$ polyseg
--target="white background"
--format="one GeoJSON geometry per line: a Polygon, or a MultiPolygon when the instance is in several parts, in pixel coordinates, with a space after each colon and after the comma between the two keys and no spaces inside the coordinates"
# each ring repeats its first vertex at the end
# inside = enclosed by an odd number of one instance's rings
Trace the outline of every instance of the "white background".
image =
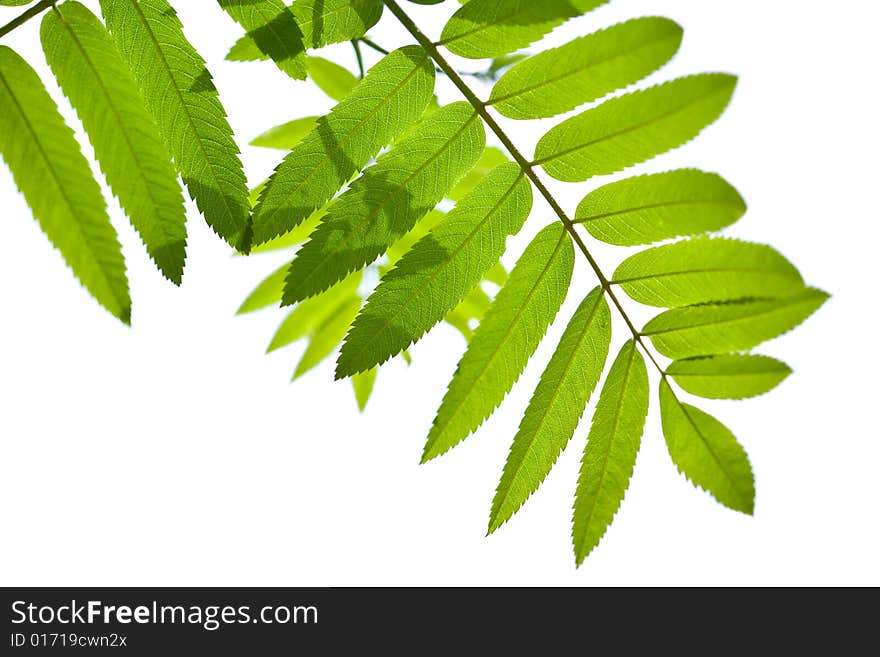
{"type": "MultiPolygon", "coordinates": [[[[632,484],[614,525],[582,568],[575,570],[569,539],[572,495],[588,425],[585,419],[548,480],[513,520],[490,538],[484,537],[489,504],[520,415],[569,313],[594,282],[580,263],[570,300],[517,388],[489,423],[450,454],[425,466],[417,465],[427,429],[465,343],[445,324],[412,350],[412,367],[396,362],[382,371],[368,410],[359,416],[348,383],[333,383],[331,362],[292,385],[287,384],[301,345],[265,357],[264,348],[282,315],[276,309],[237,319],[233,312],[257,281],[283,261],[284,255],[234,259],[191,210],[188,267],[181,290],[155,272],[115,202],[110,207],[126,253],[134,302],[133,329],[125,328],[89,299],[40,232],[5,166],[0,166],[0,445],[0,582],[9,585],[318,585],[880,584],[878,515],[880,447],[877,424],[876,256],[878,239],[877,27],[880,12],[874,2],[619,0],[557,30],[545,43],[554,45],[626,18],[662,12],[687,30],[679,56],[650,81],[706,70],[734,71],[742,77],[730,111],[698,140],[639,169],[645,172],[689,165],[723,173],[746,197],[751,210],[730,234],[773,244],[799,265],[807,280],[834,296],[805,326],[761,349],[790,363],[797,372],[775,392],[747,402],[698,402],[734,430],[749,452],[759,491],[754,518],[728,511],[679,476],[664,450],[655,396],[632,484]]],[[[307,83],[293,83],[270,64],[235,64],[222,58],[240,31],[212,2],[177,2],[189,37],[208,60],[237,136],[251,184],[261,181],[281,154],[244,146],[254,135],[285,120],[329,109],[331,102],[307,83]]],[[[2,42],[15,47],[44,73],[36,19],[2,42]]],[[[456,2],[427,8],[402,2],[433,37],[456,2]]],[[[552,218],[540,203],[506,258],[511,264],[530,236],[552,218]]],[[[388,12],[371,36],[392,48],[408,41],[388,12]]],[[[547,125],[504,123],[527,153],[547,125]]],[[[569,210],[600,181],[552,187],[569,210]]],[[[595,246],[605,270],[612,269],[626,251],[595,246]]],[[[340,62],[353,63],[350,46],[325,51],[340,62]]],[[[444,101],[456,98],[446,82],[439,82],[444,101]]],[[[3,9],[1,23],[18,10],[3,9]]],[[[618,323],[616,345],[626,335],[618,323]]]]}

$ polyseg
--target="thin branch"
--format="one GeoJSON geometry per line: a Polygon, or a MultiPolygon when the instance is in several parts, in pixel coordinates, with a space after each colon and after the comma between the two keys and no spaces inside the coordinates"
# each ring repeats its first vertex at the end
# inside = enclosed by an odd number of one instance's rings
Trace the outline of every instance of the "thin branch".
{"type": "Polygon", "coordinates": [[[455,85],[502,143],[554,212],[588,262],[605,293],[611,301],[630,330],[634,339],[653,363],[664,379],[666,376],[664,370],[646,344],[624,309],[609,281],[588,249],[577,231],[573,222],[567,215],[534,170],[533,163],[527,160],[489,112],[485,103],[478,98],[458,73],[439,52],[436,45],[427,38],[407,14],[394,0],[384,0],[385,4],[400,22],[429,54],[443,72],[455,85]]]}
{"type": "Polygon", "coordinates": [[[363,79],[365,75],[364,63],[359,41],[355,39],[351,41],[355,54],[357,62],[359,74],[359,78],[363,79]]]}
{"type": "Polygon", "coordinates": [[[21,14],[0,28],[0,37],[4,36],[25,23],[33,17],[41,13],[50,7],[55,5],[58,0],[42,0],[26,10],[21,14]]]}
{"type": "MultiPolygon", "coordinates": [[[[376,43],[364,37],[362,37],[355,40],[384,55],[388,55],[390,51],[376,43]]],[[[458,74],[476,78],[484,80],[493,78],[492,73],[485,71],[479,71],[469,72],[465,71],[458,74]]],[[[435,71],[437,74],[446,75],[446,72],[440,67],[435,65],[435,71]]]]}

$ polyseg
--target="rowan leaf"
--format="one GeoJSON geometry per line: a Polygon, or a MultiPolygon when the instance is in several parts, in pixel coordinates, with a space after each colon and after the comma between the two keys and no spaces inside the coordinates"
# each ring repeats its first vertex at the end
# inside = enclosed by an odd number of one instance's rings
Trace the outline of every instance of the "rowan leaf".
{"type": "Polygon", "coordinates": [[[357,85],[359,79],[347,69],[325,58],[312,56],[307,58],[307,66],[309,78],[325,93],[334,100],[340,101],[347,97],[357,85]]]}
{"type": "Polygon", "coordinates": [[[554,178],[569,182],[583,181],[597,175],[611,174],[682,145],[696,136],[719,117],[731,99],[736,82],[735,76],[715,73],[690,76],[614,98],[565,121],[548,131],[536,145],[535,162],[554,178]]]}
{"type": "Polygon", "coordinates": [[[361,412],[364,411],[374,389],[378,368],[374,368],[365,372],[354,375],[351,379],[358,407],[361,412]]]}
{"type": "Polygon", "coordinates": [[[97,159],[111,189],[117,197],[161,272],[174,283],[180,284],[185,261],[186,233],[183,199],[170,157],[153,118],[146,110],[136,83],[103,25],[91,11],[78,2],[68,1],[48,12],[42,21],[41,38],[47,61],[86,129],[97,159]]]}
{"type": "Polygon", "coordinates": [[[582,460],[575,499],[573,519],[573,539],[576,562],[579,566],[589,553],[596,547],[611,523],[624,497],[631,478],[640,444],[648,409],[649,388],[646,368],[642,357],[633,341],[628,341],[621,350],[610,369],[597,404],[582,460]]]}
{"type": "Polygon", "coordinates": [[[236,248],[247,250],[249,243],[249,225],[250,207],[248,190],[237,146],[216,89],[204,61],[183,34],[182,25],[176,13],[166,0],[100,0],[100,5],[107,25],[124,59],[138,82],[147,107],[153,116],[186,186],[208,223],[216,233],[236,248]]]}
{"type": "Polygon", "coordinates": [[[445,453],[477,429],[502,401],[521,374],[562,304],[568,290],[574,263],[574,252],[571,240],[561,224],[557,223],[546,227],[534,238],[515,266],[506,285],[500,291],[473,336],[464,355],[460,361],[429,433],[423,456],[423,462],[445,453]]]}
{"type": "Polygon", "coordinates": [[[548,117],[568,111],[642,79],[665,64],[678,50],[683,34],[681,27],[669,19],[653,17],[629,20],[593,34],[576,39],[558,48],[546,50],[517,64],[502,76],[493,88],[488,103],[505,116],[516,119],[530,119],[548,117]]]}
{"type": "Polygon", "coordinates": [[[288,262],[277,269],[259,283],[258,285],[244,301],[237,311],[238,315],[250,313],[274,305],[280,305],[283,292],[284,282],[290,263],[288,262]]]}
{"type": "Polygon", "coordinates": [[[309,116],[290,121],[272,128],[254,138],[249,145],[282,150],[291,150],[299,144],[317,125],[319,117],[309,116]]]}
{"type": "Polygon", "coordinates": [[[444,27],[439,43],[457,55],[474,59],[497,57],[519,50],[538,40],[568,19],[589,11],[607,2],[607,0],[500,0],[470,0],[451,17],[444,27]]]}
{"type": "Polygon", "coordinates": [[[595,288],[582,302],[574,314],[539,382],[526,410],[510,450],[492,505],[489,522],[489,533],[493,532],[511,517],[543,482],[574,433],[588,401],[603,371],[608,354],[611,337],[611,316],[601,288],[595,288]]]}
{"type": "Polygon", "coordinates": [[[754,479],[748,457],[731,432],[715,418],[691,405],[680,402],[666,381],[660,381],[660,398],[662,425],[669,453],[678,470],[696,485],[711,493],[719,502],[732,509],[751,515],[754,509],[754,479]]]}
{"type": "Polygon", "coordinates": [[[785,363],[766,356],[746,354],[731,354],[726,355],[678,360],[673,362],[666,368],[666,372],[683,390],[701,397],[716,399],[742,399],[763,394],[777,386],[792,372],[785,363]]]}
{"type": "Polygon", "coordinates": [[[737,191],[719,175],[691,169],[684,169],[629,178],[600,187],[586,196],[577,208],[575,220],[583,224],[593,237],[608,243],[624,246],[641,245],[680,236],[694,235],[719,230],[737,221],[746,211],[745,203],[737,191]]]}
{"type": "Polygon", "coordinates": [[[505,249],[507,237],[518,232],[531,211],[532,197],[530,184],[518,165],[507,163],[496,168],[448,214],[443,222],[413,246],[393,269],[386,274],[353,325],[341,351],[336,376],[343,377],[372,368],[398,353],[417,340],[463,300],[471,289],[478,285],[487,271],[498,262],[505,249]]]}
{"type": "Polygon", "coordinates": [[[775,298],[789,296],[804,288],[803,280],[797,269],[777,251],[769,246],[730,239],[714,238],[696,238],[646,250],[625,260],[615,271],[612,282],[620,286],[631,298],[644,304],[669,308],[703,303],[753,298],[775,298]]]}
{"type": "Polygon", "coordinates": [[[262,193],[254,214],[254,241],[258,244],[289,231],[327,201],[399,133],[419,119],[433,94],[434,71],[426,54],[420,47],[408,46],[391,53],[375,65],[349,96],[342,101],[326,116],[319,119],[316,127],[279,164],[262,193]]]}
{"type": "Polygon", "coordinates": [[[131,305],[123,258],[116,232],[110,223],[99,187],[92,176],[88,162],[81,153],[72,131],[66,124],[35,71],[11,48],[0,46],[0,153],[9,168],[18,187],[46,236],[59,251],[76,276],[96,300],[112,314],[126,324],[130,323],[131,305]]]}
{"type": "Polygon", "coordinates": [[[483,125],[468,103],[458,102],[446,106],[426,119],[419,127],[385,154],[359,178],[330,206],[322,222],[299,252],[290,269],[284,293],[284,304],[290,304],[318,293],[349,273],[370,263],[407,232],[440,201],[455,183],[478,159],[485,143],[483,125]]]}
{"type": "Polygon", "coordinates": [[[447,198],[454,201],[459,201],[467,195],[497,166],[510,161],[501,150],[493,146],[487,146],[476,164],[447,194],[447,198]]]}
{"type": "Polygon", "coordinates": [[[679,359],[705,355],[716,355],[750,349],[797,326],[819,308],[828,298],[828,293],[812,288],[806,288],[801,292],[781,299],[752,301],[692,306],[668,310],[649,321],[642,331],[642,335],[649,337],[657,350],[670,358],[679,359]]]}
{"type": "Polygon", "coordinates": [[[294,79],[306,79],[305,45],[303,39],[303,34],[292,13],[282,0],[218,0],[219,5],[240,25],[245,29],[249,38],[260,52],[274,61],[279,69],[294,79]]]}

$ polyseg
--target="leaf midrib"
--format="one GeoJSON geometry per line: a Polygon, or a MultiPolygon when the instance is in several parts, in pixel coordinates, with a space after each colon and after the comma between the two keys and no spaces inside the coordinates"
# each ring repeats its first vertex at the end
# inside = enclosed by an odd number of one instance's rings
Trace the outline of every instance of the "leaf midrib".
{"type": "Polygon", "coordinates": [[[630,214],[642,211],[667,207],[697,205],[708,205],[731,206],[739,208],[743,205],[740,202],[732,200],[710,199],[693,199],[695,200],[673,201],[669,201],[643,205],[623,209],[599,214],[576,218],[574,222],[584,224],[594,221],[627,214],[630,214]]]}
{"type": "Polygon", "coordinates": [[[798,278],[791,272],[783,272],[755,267],[715,267],[713,268],[701,268],[686,270],[681,270],[660,272],[646,275],[620,279],[615,278],[608,282],[619,285],[648,280],[679,276],[705,274],[728,273],[750,273],[782,278],[798,278]]]}

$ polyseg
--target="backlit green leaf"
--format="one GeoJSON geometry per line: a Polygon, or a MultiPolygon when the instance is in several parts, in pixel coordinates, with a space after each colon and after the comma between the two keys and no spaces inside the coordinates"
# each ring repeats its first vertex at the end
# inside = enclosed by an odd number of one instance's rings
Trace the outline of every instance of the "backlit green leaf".
{"type": "Polygon", "coordinates": [[[614,517],[624,497],[632,475],[648,410],[649,391],[647,373],[644,360],[632,340],[624,345],[612,366],[604,385],[595,411],[581,465],[575,500],[573,519],[573,539],[576,562],[579,566],[600,541],[614,517]]]}
{"type": "Polygon", "coordinates": [[[651,158],[687,142],[718,118],[730,101],[737,79],[727,74],[701,74],[682,78],[660,85],[612,99],[563,122],[545,134],[536,146],[535,159],[552,177],[569,182],[582,181],[597,175],[610,174],[651,158]]]}
{"type": "Polygon", "coordinates": [[[669,310],[650,320],[641,333],[649,337],[658,351],[671,358],[678,359],[704,355],[714,355],[750,349],[795,327],[819,308],[828,298],[827,293],[810,287],[800,293],[780,299],[693,306],[669,310]]]}
{"type": "Polygon", "coordinates": [[[569,323],[554,354],[545,370],[526,410],[510,450],[492,505],[489,523],[490,534],[509,519],[541,484],[574,433],[588,401],[602,373],[608,353],[611,336],[611,316],[601,288],[596,288],[584,299],[569,323]]]}
{"type": "Polygon", "coordinates": [[[458,102],[446,106],[428,118],[413,132],[383,156],[359,178],[330,206],[323,221],[299,252],[290,269],[284,293],[284,304],[293,303],[320,292],[349,273],[370,263],[407,232],[440,201],[455,183],[478,159],[485,143],[484,127],[469,104],[458,102]]]}
{"type": "Polygon", "coordinates": [[[296,119],[274,127],[251,140],[250,145],[254,146],[284,150],[291,150],[296,146],[316,127],[319,117],[312,116],[296,119]]]}
{"type": "Polygon", "coordinates": [[[318,120],[317,126],[279,164],[262,194],[254,215],[254,241],[259,244],[290,230],[329,200],[360,169],[398,134],[418,119],[432,97],[434,76],[433,67],[423,50],[413,45],[393,52],[374,66],[353,92],[324,117],[318,120]]]}
{"type": "Polygon", "coordinates": [[[575,220],[583,224],[593,237],[608,243],[625,246],[646,244],[678,236],[692,235],[719,230],[737,221],[746,212],[746,205],[736,190],[718,175],[691,169],[685,169],[629,178],[603,186],[588,194],[578,206],[575,220]]]}
{"type": "Polygon", "coordinates": [[[791,369],[784,363],[766,356],[743,354],[726,355],[673,361],[665,370],[682,389],[692,394],[712,399],[741,399],[766,393],[778,385],[791,373],[791,369]]]}
{"type": "Polygon", "coordinates": [[[720,238],[696,238],[646,250],[627,259],[615,271],[612,282],[621,286],[630,297],[644,304],[668,308],[717,301],[725,301],[759,297],[770,298],[789,296],[803,288],[803,280],[796,268],[773,248],[765,245],[720,238]]]}
{"type": "Polygon", "coordinates": [[[358,83],[358,78],[345,68],[336,63],[321,57],[309,57],[307,61],[308,73],[313,82],[323,91],[334,100],[340,101],[349,95],[358,83]]]}
{"type": "Polygon", "coordinates": [[[74,137],[36,73],[16,52],[5,46],[0,46],[0,152],[44,233],[60,252],[77,277],[99,303],[125,323],[130,323],[131,305],[123,258],[115,230],[111,226],[100,190],[74,137]]]}
{"type": "Polygon", "coordinates": [[[530,212],[532,199],[530,184],[517,164],[509,163],[499,166],[449,213],[443,223],[418,242],[383,279],[356,320],[341,352],[336,374],[341,377],[371,368],[403,350],[418,339],[464,299],[503,254],[507,237],[518,232],[530,212]]]}
{"type": "Polygon", "coordinates": [[[80,3],[68,1],[47,13],[42,21],[41,38],[48,63],[85,127],[99,163],[109,185],[141,237],[149,253],[163,274],[178,285],[181,281],[185,258],[186,227],[183,199],[169,155],[152,117],[145,108],[136,84],[112,40],[99,19],[80,3]]]}
{"type": "Polygon", "coordinates": [[[680,472],[696,485],[711,493],[720,503],[747,514],[753,514],[755,492],[753,475],[746,453],[729,430],[715,418],[692,406],[679,401],[666,381],[660,381],[660,400],[663,431],[671,458],[680,472]]]}
{"type": "Polygon", "coordinates": [[[561,47],[544,51],[516,65],[501,77],[492,90],[488,103],[504,115],[516,119],[528,119],[548,117],[565,112],[640,80],[666,63],[677,52],[682,36],[682,29],[672,21],[664,18],[651,17],[632,20],[575,40],[561,47]]]}
{"type": "Polygon", "coordinates": [[[559,309],[566,295],[573,270],[574,252],[571,240],[561,224],[557,223],[545,228],[535,237],[515,266],[506,285],[499,293],[474,335],[456,370],[430,431],[423,456],[425,462],[444,453],[466,438],[493,412],[519,377],[559,309]]]}
{"type": "Polygon", "coordinates": [[[292,13],[282,0],[218,0],[219,5],[238,23],[246,30],[248,36],[260,52],[272,59],[280,69],[294,79],[305,79],[306,75],[305,47],[303,39],[303,34],[292,13]]]}

